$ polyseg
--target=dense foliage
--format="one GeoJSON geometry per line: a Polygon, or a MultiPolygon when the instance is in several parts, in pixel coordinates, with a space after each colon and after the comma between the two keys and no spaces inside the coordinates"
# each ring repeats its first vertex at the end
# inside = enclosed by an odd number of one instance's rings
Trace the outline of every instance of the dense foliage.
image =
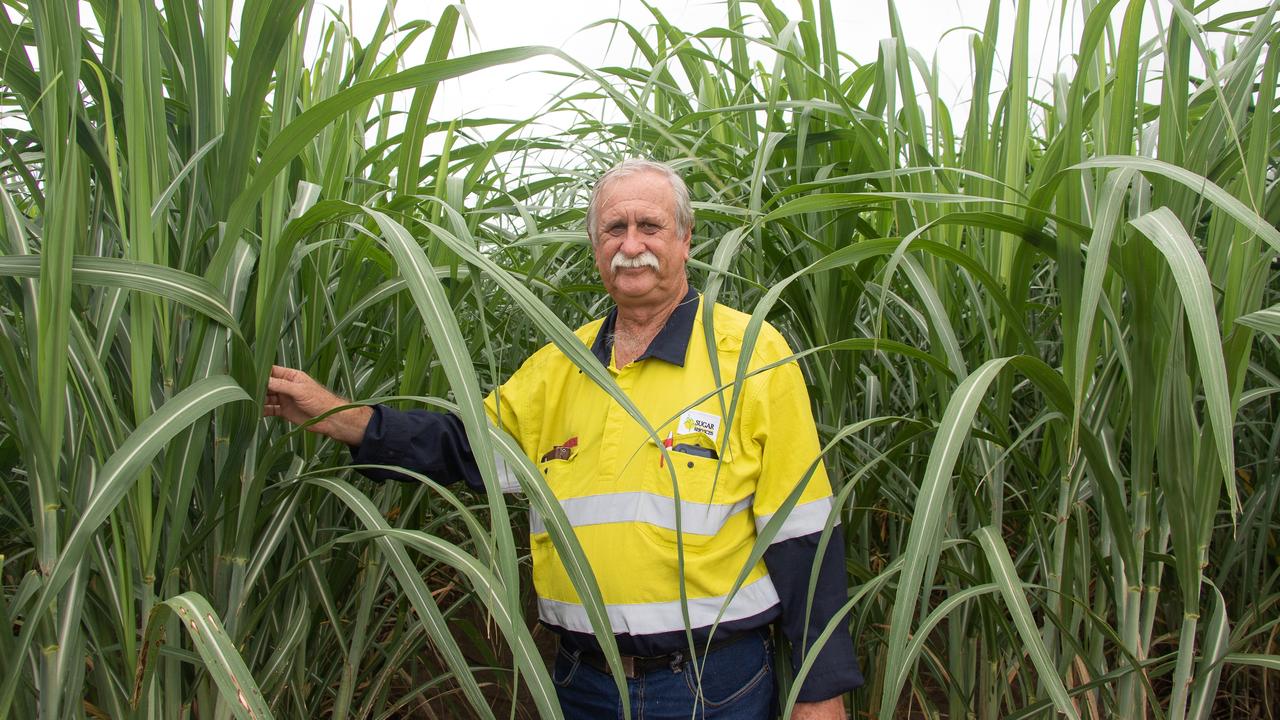
{"type": "MultiPolygon", "coordinates": [[[[955,717],[1273,717],[1280,678],[1280,304],[1276,4],[1210,19],[1211,1],[1061,3],[1082,30],[1046,95],[1033,92],[1028,0],[1018,1],[1013,28],[1000,28],[997,0],[972,40],[973,100],[961,116],[939,98],[937,67],[903,42],[897,10],[875,62],[859,65],[840,49],[829,0],[800,0],[800,17],[787,17],[769,0],[727,0],[724,27],[690,33],[655,12],[648,28],[613,22],[633,64],[605,68],[540,47],[457,55],[460,9],[449,6],[436,22],[395,26],[390,11],[365,43],[305,0],[5,1],[0,16],[0,235],[0,550],[3,554],[0,717],[557,717],[529,606],[524,515],[532,503],[548,521],[565,555],[580,553],[540,479],[506,437],[486,425],[478,399],[540,344],[558,342],[621,398],[568,331],[607,309],[580,225],[590,178],[627,154],[667,159],[686,173],[697,204],[693,281],[706,295],[776,324],[801,352],[849,545],[850,614],[830,631],[856,634],[869,685],[848,698],[852,711],[883,718],[912,709],[955,717]],[[524,468],[524,500],[421,484],[376,485],[349,471],[347,450],[259,417],[270,364],[296,365],[351,397],[452,408],[463,417],[488,479],[495,452],[524,468]],[[547,109],[574,118],[561,133],[524,119],[442,118],[432,108],[440,81],[527,58],[568,77],[547,109]],[[1141,38],[1142,17],[1159,11],[1159,36],[1141,38]],[[995,51],[1006,47],[1008,84],[995,51]]],[[[574,578],[588,599],[594,583],[585,569],[574,578]]]]}

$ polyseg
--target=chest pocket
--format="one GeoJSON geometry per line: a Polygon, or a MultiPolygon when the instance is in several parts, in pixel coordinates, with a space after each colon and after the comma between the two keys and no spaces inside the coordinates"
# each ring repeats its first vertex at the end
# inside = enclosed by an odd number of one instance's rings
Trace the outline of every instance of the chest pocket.
{"type": "Polygon", "coordinates": [[[567,479],[572,477],[579,451],[575,448],[562,453],[547,453],[542,457],[537,466],[549,488],[552,490],[553,494],[557,494],[557,488],[561,488],[560,492],[563,493],[563,489],[567,479]]]}
{"type": "Polygon", "coordinates": [[[717,449],[709,438],[700,433],[689,433],[674,436],[665,458],[657,447],[652,448],[653,459],[646,489],[653,505],[650,515],[651,535],[673,545],[676,539],[675,508],[672,473],[679,488],[682,537],[687,548],[706,544],[719,532],[735,508],[717,499],[725,496],[724,488],[729,484],[729,465],[719,458],[717,449]]]}

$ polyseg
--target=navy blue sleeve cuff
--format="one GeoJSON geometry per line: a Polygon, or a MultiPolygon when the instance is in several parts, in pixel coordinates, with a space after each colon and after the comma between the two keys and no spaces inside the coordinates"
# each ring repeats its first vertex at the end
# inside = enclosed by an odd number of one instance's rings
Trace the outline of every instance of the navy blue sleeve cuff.
{"type": "MultiPolygon", "coordinates": [[[[418,410],[402,411],[376,404],[360,445],[350,448],[353,464],[393,465],[425,475],[438,483],[447,484],[462,480],[474,489],[483,489],[483,483],[461,420],[452,414],[418,410]]],[[[413,481],[411,477],[392,470],[366,468],[359,471],[367,477],[376,480],[413,481]]]]}
{"type": "MultiPolygon", "coordinates": [[[[764,561],[778,593],[782,607],[781,626],[792,647],[792,664],[797,670],[813,644],[831,619],[847,601],[847,584],[844,563],[844,541],[842,527],[836,526],[822,558],[807,628],[805,622],[808,589],[811,571],[816,560],[820,532],[793,538],[772,545],[765,551],[764,561]]],[[[800,702],[814,702],[829,699],[862,686],[864,682],[851,635],[847,630],[847,619],[843,621],[820,650],[798,695],[800,702]]]]}

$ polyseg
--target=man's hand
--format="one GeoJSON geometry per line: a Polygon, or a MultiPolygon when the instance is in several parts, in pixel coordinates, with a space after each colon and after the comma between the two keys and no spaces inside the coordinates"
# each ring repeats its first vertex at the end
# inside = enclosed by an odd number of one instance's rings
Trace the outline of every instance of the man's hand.
{"type": "MultiPolygon", "coordinates": [[[[294,424],[301,424],[349,402],[333,393],[302,371],[273,365],[268,383],[266,399],[263,410],[263,416],[279,416],[294,424]]],[[[320,421],[307,427],[307,430],[325,435],[351,446],[359,445],[363,439],[366,428],[372,415],[372,409],[368,407],[356,407],[332,414],[320,421]]]]}
{"type": "Polygon", "coordinates": [[[841,697],[837,696],[824,701],[814,702],[798,702],[794,705],[790,720],[845,720],[847,716],[841,697]]]}

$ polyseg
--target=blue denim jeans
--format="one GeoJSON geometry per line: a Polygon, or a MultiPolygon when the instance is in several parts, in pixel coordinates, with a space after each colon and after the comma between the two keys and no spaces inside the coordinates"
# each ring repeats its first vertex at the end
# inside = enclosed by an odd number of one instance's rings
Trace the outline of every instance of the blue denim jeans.
{"type": "MultiPolygon", "coordinates": [[[[627,681],[632,720],[769,720],[773,703],[774,677],[772,651],[763,635],[752,636],[715,649],[700,659],[701,673],[696,672],[693,663],[655,669],[627,681]]],[[[623,717],[621,700],[613,677],[584,662],[578,653],[562,647],[557,654],[552,675],[565,720],[598,720],[623,717]]]]}

